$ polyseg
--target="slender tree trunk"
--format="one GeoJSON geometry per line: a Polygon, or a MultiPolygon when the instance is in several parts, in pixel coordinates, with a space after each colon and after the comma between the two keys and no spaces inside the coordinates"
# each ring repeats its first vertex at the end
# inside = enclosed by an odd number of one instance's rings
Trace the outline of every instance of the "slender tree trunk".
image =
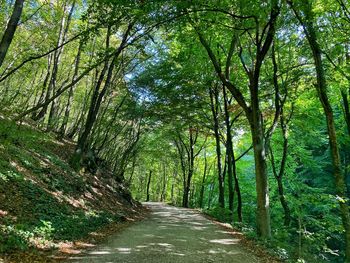
{"type": "MultiPolygon", "coordinates": [[[[110,80],[114,64],[114,58],[109,65],[109,59],[105,61],[103,68],[99,76],[93,92],[88,113],[87,118],[85,122],[83,130],[80,136],[79,136],[75,152],[71,160],[71,163],[75,169],[79,169],[81,164],[82,157],[86,151],[86,147],[87,141],[94,124],[99,108],[98,101],[101,93],[99,91],[104,79],[106,73],[108,70],[108,75],[110,80]]],[[[106,48],[109,49],[111,31],[109,27],[107,31],[106,42],[106,48]]],[[[106,88],[109,84],[106,79],[105,86],[106,88]]]]}
{"type": "Polygon", "coordinates": [[[194,163],[195,157],[194,150],[195,140],[193,136],[193,131],[191,127],[189,129],[189,140],[188,159],[188,169],[187,180],[183,181],[185,182],[184,188],[183,199],[183,207],[188,208],[189,206],[189,202],[191,182],[193,176],[194,170],[194,163]]]}
{"type": "Polygon", "coordinates": [[[161,195],[161,200],[163,203],[166,199],[166,193],[167,183],[166,170],[166,166],[164,162],[163,165],[163,183],[161,195]]]}
{"type": "MultiPolygon", "coordinates": [[[[208,198],[208,209],[212,208],[211,207],[214,190],[215,184],[215,179],[213,179],[213,180],[210,184],[208,198]]],[[[215,170],[214,173],[215,175],[215,170]]]]}
{"type": "MultiPolygon", "coordinates": [[[[48,83],[50,79],[51,75],[51,74],[52,54],[49,54],[48,57],[47,70],[43,83],[42,91],[40,96],[36,104],[35,104],[36,106],[42,104],[44,101],[45,95],[48,87],[48,83]]],[[[31,116],[32,119],[34,120],[38,120],[42,118],[44,116],[38,115],[40,114],[36,111],[34,111],[31,116]]],[[[41,114],[41,111],[40,112],[41,114]]]]}
{"type": "Polygon", "coordinates": [[[149,202],[150,200],[150,186],[152,175],[152,170],[150,170],[147,184],[146,195],[146,202],[149,202]]]}
{"type": "MultiPolygon", "coordinates": [[[[265,141],[264,126],[262,115],[259,106],[259,91],[260,73],[263,62],[270,48],[275,35],[277,19],[280,13],[280,0],[270,0],[271,5],[270,16],[265,28],[262,31],[257,27],[255,38],[256,51],[255,58],[253,58],[252,65],[247,65],[243,58],[240,59],[249,78],[250,104],[249,106],[241,90],[237,87],[235,83],[231,82],[229,77],[223,73],[222,67],[220,61],[215,54],[201,32],[198,27],[194,26],[201,43],[206,50],[210,59],[219,78],[222,82],[230,91],[237,102],[245,112],[250,125],[254,151],[256,183],[257,201],[257,235],[268,240],[271,236],[271,226],[269,208],[269,204],[268,177],[265,151],[267,139],[265,141]]],[[[228,53],[226,65],[226,70],[231,66],[231,60],[235,47],[236,37],[232,38],[230,50],[228,53]]],[[[276,111],[275,117],[278,117],[278,112],[276,111]]],[[[273,129],[269,132],[272,133],[273,129]]]]}
{"type": "Polygon", "coordinates": [[[243,221],[242,210],[242,199],[241,192],[238,179],[237,172],[235,156],[233,149],[232,152],[232,165],[233,175],[235,182],[235,191],[237,195],[237,213],[238,221],[241,222],[243,221]]]}
{"type": "Polygon", "coordinates": [[[343,102],[344,112],[344,117],[347,125],[347,129],[349,136],[350,134],[350,115],[349,102],[347,93],[343,90],[341,90],[341,94],[343,102]]]}
{"type": "Polygon", "coordinates": [[[12,14],[6,28],[1,40],[0,45],[0,69],[2,65],[6,56],[8,50],[14,37],[15,32],[17,28],[22,12],[23,8],[24,0],[16,0],[14,6],[12,14]]]}
{"type": "Polygon", "coordinates": [[[216,145],[217,163],[217,167],[219,186],[219,196],[218,203],[219,201],[219,206],[223,208],[225,207],[224,188],[224,184],[222,168],[221,157],[221,146],[219,130],[219,120],[218,115],[219,111],[218,90],[216,87],[215,90],[211,89],[210,90],[211,107],[213,118],[213,128],[215,136],[216,145]]]}
{"type": "Polygon", "coordinates": [[[195,198],[196,191],[195,193],[196,189],[195,184],[193,182],[192,180],[190,194],[189,202],[190,206],[193,206],[195,203],[194,196],[195,198]]]}
{"type": "Polygon", "coordinates": [[[312,7],[309,1],[305,0],[303,4],[305,19],[303,19],[299,11],[294,8],[292,0],[289,2],[298,20],[303,27],[313,55],[317,78],[317,83],[316,87],[319,99],[322,105],[325,115],[327,125],[327,129],[329,137],[329,143],[333,166],[333,173],[335,184],[335,190],[338,197],[342,221],[345,232],[345,240],[346,244],[345,253],[346,255],[345,262],[350,262],[350,216],[348,204],[346,200],[346,188],[339,150],[336,133],[333,111],[327,93],[327,85],[322,58],[322,52],[317,37],[317,33],[314,27],[314,16],[312,12],[312,7]]]}
{"type": "Polygon", "coordinates": [[[190,189],[191,185],[191,181],[193,174],[193,170],[190,163],[189,168],[187,178],[184,189],[183,198],[183,207],[188,208],[189,206],[190,189]]]}
{"type": "MultiPolygon", "coordinates": [[[[108,64],[109,60],[106,60],[93,94],[90,107],[88,114],[87,119],[84,126],[84,129],[81,136],[79,137],[74,155],[71,159],[72,166],[76,169],[80,168],[82,158],[87,148],[88,138],[89,137],[94,124],[101,105],[103,99],[109,87],[110,83],[112,79],[114,67],[117,60],[119,56],[125,47],[130,33],[133,26],[133,23],[129,24],[127,29],[124,33],[123,38],[121,42],[118,47],[113,54],[111,62],[108,64]],[[99,91],[103,81],[106,73],[107,73],[106,79],[103,87],[101,91],[99,91]]],[[[106,49],[108,50],[110,46],[110,37],[112,32],[109,26],[107,30],[106,45],[106,49]]]]}
{"type": "Polygon", "coordinates": [[[176,184],[177,170],[175,166],[173,173],[172,179],[171,194],[171,200],[172,204],[176,204],[175,195],[175,186],[176,184]]]}
{"type": "MultiPolygon", "coordinates": [[[[120,109],[124,103],[126,96],[122,99],[122,100],[120,104],[116,105],[113,116],[107,127],[107,128],[105,132],[102,140],[99,146],[97,148],[96,146],[97,153],[101,153],[100,152],[103,148],[107,142],[109,140],[107,140],[110,133],[112,126],[113,128],[114,123],[116,120],[120,109]]],[[[116,132],[116,135],[120,135],[118,134],[123,130],[121,129],[120,131],[116,132]]]]}
{"type": "Polygon", "coordinates": [[[137,157],[136,153],[133,157],[131,171],[129,178],[128,177],[127,183],[129,187],[129,189],[132,184],[134,174],[135,170],[136,158],[137,157]]]}
{"type": "Polygon", "coordinates": [[[284,195],[284,189],[282,179],[283,178],[279,177],[277,178],[278,188],[278,192],[281,204],[283,208],[284,212],[284,224],[285,226],[289,226],[290,225],[291,217],[290,210],[287,202],[284,195]]]}
{"type": "Polygon", "coordinates": [[[225,114],[226,134],[226,146],[227,166],[228,183],[229,197],[229,208],[233,213],[234,205],[234,196],[233,177],[233,168],[232,164],[233,158],[233,146],[232,141],[231,126],[229,113],[228,108],[228,100],[225,87],[223,84],[224,109],[225,114]]]}
{"type": "Polygon", "coordinates": [[[285,118],[284,109],[285,100],[287,99],[287,92],[282,100],[280,97],[280,94],[278,80],[278,66],[275,53],[275,45],[273,45],[272,48],[273,77],[273,81],[275,89],[275,104],[277,109],[278,107],[280,114],[280,122],[283,140],[283,145],[282,156],[279,167],[279,171],[277,171],[273,152],[272,148],[268,143],[269,151],[271,158],[271,163],[273,174],[277,181],[279,197],[284,213],[284,225],[289,227],[291,219],[291,212],[285,197],[284,192],[283,182],[283,178],[285,174],[285,169],[287,161],[288,151],[288,124],[293,114],[293,109],[294,105],[292,103],[292,108],[291,113],[288,119],[285,118]]]}
{"type": "MultiPolygon", "coordinates": [[[[70,25],[71,20],[75,6],[75,0],[74,1],[66,18],[65,14],[67,10],[67,3],[65,3],[64,12],[61,22],[60,32],[58,38],[57,47],[61,46],[63,46],[59,49],[54,52],[54,60],[52,77],[51,82],[51,89],[53,94],[56,93],[58,72],[62,54],[64,50],[65,46],[61,45],[65,42],[66,38],[70,25]]],[[[51,102],[51,106],[47,126],[47,130],[52,130],[56,129],[57,119],[59,115],[57,110],[59,99],[57,98],[51,102]]]]}
{"type": "Polygon", "coordinates": [[[208,167],[206,153],[205,151],[204,156],[204,169],[201,185],[199,200],[199,207],[202,208],[203,208],[204,191],[205,187],[205,183],[207,171],[207,165],[208,167]]]}
{"type": "Polygon", "coordinates": [[[88,98],[89,98],[92,91],[90,89],[89,93],[86,89],[84,96],[84,99],[82,107],[80,112],[78,112],[77,116],[77,120],[72,124],[67,133],[67,137],[71,139],[79,132],[80,125],[83,121],[84,117],[86,113],[88,102],[88,98]]]}
{"type": "MultiPolygon", "coordinates": [[[[62,138],[65,135],[68,123],[71,107],[72,102],[73,98],[74,90],[75,86],[72,86],[69,90],[67,102],[66,104],[65,111],[62,123],[59,130],[59,134],[62,138]]],[[[81,41],[78,48],[78,51],[75,62],[75,67],[74,71],[73,80],[78,76],[78,72],[79,68],[81,54],[82,48],[82,44],[83,42],[81,41]]]]}
{"type": "MultiPolygon", "coordinates": [[[[344,118],[346,122],[348,134],[350,137],[350,112],[348,96],[347,92],[345,90],[341,90],[341,94],[343,102],[343,106],[344,118]]],[[[344,174],[346,187],[347,193],[347,197],[350,198],[349,171],[348,167],[347,167],[349,159],[350,159],[350,154],[348,150],[345,151],[344,164],[344,174]]],[[[350,88],[349,90],[349,96],[350,94],[350,88]]],[[[349,145],[345,146],[348,147],[349,147],[349,145]]]]}
{"type": "MultiPolygon", "coordinates": [[[[63,47],[54,51],[52,55],[52,69],[50,73],[50,79],[46,92],[45,99],[45,103],[51,96],[51,94],[54,94],[56,90],[56,83],[61,52],[63,48],[63,47]]],[[[49,104],[44,106],[39,113],[34,119],[39,120],[43,118],[46,114],[50,104],[51,104],[51,107],[49,115],[47,128],[50,129],[52,124],[55,108],[55,104],[57,99],[55,99],[49,104]]],[[[60,27],[57,40],[56,47],[60,47],[63,40],[64,30],[66,19],[65,15],[64,13],[61,19],[60,27]]]]}
{"type": "Polygon", "coordinates": [[[270,146],[270,148],[271,164],[273,173],[275,178],[276,178],[278,186],[278,191],[280,202],[284,211],[284,224],[285,226],[289,226],[291,221],[291,214],[290,209],[284,195],[283,178],[285,173],[285,169],[287,160],[288,150],[287,124],[287,122],[284,117],[283,111],[282,110],[281,119],[281,127],[283,138],[283,146],[282,159],[281,159],[279,171],[277,171],[275,163],[273,151],[272,150],[270,146]]]}

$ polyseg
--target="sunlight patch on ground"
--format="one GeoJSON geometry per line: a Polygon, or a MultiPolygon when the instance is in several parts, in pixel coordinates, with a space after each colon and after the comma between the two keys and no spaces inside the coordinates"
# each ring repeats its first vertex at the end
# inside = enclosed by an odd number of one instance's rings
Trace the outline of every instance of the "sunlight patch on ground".
{"type": "Polygon", "coordinates": [[[89,248],[97,246],[95,245],[90,243],[80,242],[74,242],[75,245],[80,248],[89,248]]]}
{"type": "Polygon", "coordinates": [[[95,251],[88,253],[91,255],[104,255],[111,254],[111,252],[107,251],[95,251]]]}
{"type": "Polygon", "coordinates": [[[59,251],[65,254],[69,254],[76,255],[81,253],[81,250],[75,249],[73,248],[73,244],[71,243],[64,243],[60,244],[60,246],[59,251]]]}
{"type": "Polygon", "coordinates": [[[133,249],[130,248],[117,248],[116,250],[121,254],[131,254],[131,250],[133,249]]]}
{"type": "Polygon", "coordinates": [[[149,246],[143,245],[140,245],[136,246],[136,248],[147,248],[149,246]]]}
{"type": "Polygon", "coordinates": [[[8,215],[8,211],[0,210],[0,217],[2,217],[8,215]]]}
{"type": "Polygon", "coordinates": [[[164,243],[157,243],[157,245],[164,247],[173,247],[173,245],[172,244],[164,243]]]}
{"type": "Polygon", "coordinates": [[[166,217],[170,217],[172,215],[171,212],[154,212],[155,215],[160,215],[166,217]]]}
{"type": "Polygon", "coordinates": [[[207,227],[193,226],[195,227],[191,227],[191,229],[196,230],[197,230],[201,231],[207,229],[207,227]]]}
{"type": "Polygon", "coordinates": [[[215,239],[211,240],[208,242],[213,243],[227,245],[237,244],[240,241],[237,239],[215,239]]]}
{"type": "Polygon", "coordinates": [[[190,224],[199,226],[203,226],[203,223],[197,222],[191,222],[190,224]]]}
{"type": "Polygon", "coordinates": [[[179,256],[184,256],[186,255],[182,253],[178,253],[174,252],[169,254],[179,256]]]}
{"type": "Polygon", "coordinates": [[[218,230],[214,232],[217,233],[221,233],[226,234],[230,234],[233,232],[229,231],[218,230]]]}

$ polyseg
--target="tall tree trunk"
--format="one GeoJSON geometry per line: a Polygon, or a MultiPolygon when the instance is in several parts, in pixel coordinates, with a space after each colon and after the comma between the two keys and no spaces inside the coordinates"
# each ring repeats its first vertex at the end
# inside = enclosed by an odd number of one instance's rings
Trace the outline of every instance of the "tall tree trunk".
{"type": "MultiPolygon", "coordinates": [[[[269,138],[265,138],[263,120],[259,105],[259,91],[260,73],[263,62],[270,48],[275,35],[277,19],[280,13],[280,0],[272,0],[271,5],[270,16],[262,33],[259,27],[257,27],[255,38],[256,52],[255,57],[252,57],[252,65],[247,65],[241,56],[241,61],[249,79],[250,103],[250,107],[247,103],[247,101],[241,90],[237,87],[235,83],[231,82],[229,77],[223,73],[222,67],[220,61],[211,48],[211,47],[198,27],[194,26],[197,34],[201,43],[206,50],[210,59],[219,78],[232,94],[237,102],[245,112],[250,125],[254,151],[256,181],[257,201],[257,235],[263,238],[267,239],[271,237],[271,226],[269,208],[269,196],[267,174],[267,169],[265,149],[269,138]]],[[[226,64],[226,72],[230,66],[237,40],[236,33],[231,42],[230,50],[228,53],[226,64]]],[[[277,110],[275,117],[278,117],[277,110]]],[[[240,51],[239,55],[243,55],[240,51]]],[[[273,129],[269,132],[272,133],[273,129]]]]}
{"type": "MultiPolygon", "coordinates": [[[[107,71],[110,78],[111,78],[112,71],[114,66],[114,58],[110,64],[108,58],[105,62],[102,70],[95,85],[91,99],[90,105],[85,123],[82,132],[79,136],[76,148],[71,161],[72,166],[76,169],[79,169],[81,165],[81,161],[83,156],[86,151],[86,147],[87,141],[93,126],[98,113],[98,110],[100,105],[96,106],[99,99],[100,93],[99,91],[104,79],[105,75],[107,71]]],[[[109,26],[107,30],[106,41],[106,49],[108,49],[110,45],[110,40],[111,30],[109,26]]],[[[105,82],[105,87],[110,83],[105,82]]]]}
{"type": "Polygon", "coordinates": [[[278,193],[280,201],[281,204],[284,211],[284,224],[285,226],[289,226],[291,221],[291,214],[290,209],[287,202],[285,198],[284,192],[283,181],[283,177],[285,173],[285,169],[287,160],[288,148],[287,126],[286,120],[284,119],[283,112],[281,115],[281,126],[283,138],[283,146],[282,159],[281,159],[279,171],[277,171],[273,152],[271,148],[270,147],[271,164],[273,173],[275,178],[276,178],[278,187],[278,193]]]}
{"type": "Polygon", "coordinates": [[[150,186],[152,175],[152,170],[150,170],[147,184],[146,195],[146,202],[149,202],[150,200],[150,186]]]}
{"type": "Polygon", "coordinates": [[[135,170],[136,162],[137,155],[136,153],[133,157],[131,171],[130,175],[127,181],[127,183],[129,187],[129,189],[132,184],[134,174],[135,170]]]}
{"type": "Polygon", "coordinates": [[[17,28],[22,12],[23,8],[24,0],[16,0],[14,6],[12,14],[6,28],[1,40],[0,45],[0,69],[6,56],[8,50],[14,37],[15,32],[17,28]]]}
{"type": "Polygon", "coordinates": [[[189,135],[188,164],[188,169],[187,180],[185,180],[185,184],[183,198],[183,207],[188,208],[189,206],[189,196],[191,188],[191,183],[194,171],[194,162],[195,158],[194,149],[196,139],[194,137],[193,131],[192,127],[189,127],[189,135]]]}
{"type": "Polygon", "coordinates": [[[219,108],[218,91],[217,87],[213,88],[210,88],[209,92],[210,92],[211,105],[211,109],[213,117],[213,127],[215,138],[216,143],[217,165],[218,178],[219,186],[219,196],[218,203],[219,201],[219,206],[223,208],[225,207],[224,188],[224,182],[222,169],[221,156],[221,146],[219,130],[219,108]]]}
{"type": "MultiPolygon", "coordinates": [[[[51,77],[51,72],[52,58],[52,54],[49,54],[48,56],[47,71],[43,82],[42,91],[40,96],[36,104],[34,105],[39,105],[43,103],[44,101],[45,95],[47,91],[48,85],[48,83],[51,77]]],[[[38,120],[42,118],[44,116],[38,115],[40,114],[36,111],[34,111],[31,116],[32,119],[34,120],[38,120]]],[[[41,111],[40,112],[42,115],[41,111]]]]}
{"type": "Polygon", "coordinates": [[[71,139],[73,139],[78,132],[87,110],[88,100],[92,91],[92,88],[90,91],[86,90],[83,98],[84,98],[83,104],[81,108],[81,109],[80,113],[79,111],[76,117],[76,121],[72,124],[67,133],[67,137],[71,139]]]}
{"type": "Polygon", "coordinates": [[[207,166],[208,166],[207,162],[206,151],[204,153],[204,169],[201,185],[199,200],[199,207],[202,208],[203,208],[204,191],[205,189],[205,183],[207,171],[207,166]]]}
{"type": "Polygon", "coordinates": [[[329,145],[330,147],[333,166],[333,173],[335,184],[335,190],[339,200],[339,204],[342,221],[345,232],[345,238],[346,246],[345,251],[346,257],[345,262],[350,262],[350,215],[347,201],[346,201],[346,187],[343,174],[340,155],[339,151],[334,120],[333,110],[329,101],[327,93],[327,84],[322,57],[322,52],[317,37],[317,33],[314,26],[314,17],[311,4],[308,0],[303,1],[303,11],[305,18],[303,18],[299,11],[295,9],[292,1],[288,1],[301,25],[302,25],[311,49],[315,66],[317,78],[317,83],[316,87],[319,99],[322,105],[325,115],[327,125],[327,129],[329,137],[329,145]]]}
{"type": "Polygon", "coordinates": [[[253,119],[251,123],[251,133],[253,144],[255,164],[256,185],[257,201],[257,218],[259,219],[257,222],[257,227],[258,235],[264,237],[271,237],[271,225],[269,213],[269,201],[268,180],[268,176],[266,160],[264,135],[263,128],[262,117],[259,108],[253,103],[253,119]]]}
{"type": "Polygon", "coordinates": [[[172,179],[171,194],[171,202],[173,205],[176,204],[175,195],[175,186],[176,184],[177,170],[175,166],[173,173],[172,179]]]}
{"type": "Polygon", "coordinates": [[[228,178],[227,178],[229,194],[229,209],[233,212],[234,201],[234,197],[233,176],[233,169],[232,164],[233,156],[233,146],[232,141],[231,126],[229,113],[228,108],[228,100],[225,87],[223,84],[223,89],[224,109],[225,116],[226,132],[226,146],[227,166],[227,172],[228,178]]]}
{"type": "Polygon", "coordinates": [[[238,179],[237,173],[237,169],[235,157],[234,151],[232,149],[232,165],[233,175],[235,182],[235,191],[237,195],[237,214],[238,222],[242,222],[243,221],[242,210],[242,199],[241,192],[238,179]]]}
{"type": "MultiPolygon", "coordinates": [[[[75,6],[75,0],[74,0],[67,17],[65,15],[67,8],[67,2],[65,5],[60,27],[58,39],[57,43],[57,47],[62,46],[61,48],[57,49],[54,53],[53,70],[49,87],[50,91],[48,92],[51,94],[56,92],[57,82],[57,77],[62,54],[64,49],[63,43],[65,42],[68,31],[75,6]]],[[[47,130],[52,130],[56,128],[57,119],[58,113],[57,105],[58,99],[56,99],[51,102],[51,106],[47,126],[47,130]]]]}
{"type": "Polygon", "coordinates": [[[341,94],[343,102],[344,112],[344,117],[347,125],[347,129],[349,136],[350,134],[350,113],[349,104],[348,95],[345,90],[341,90],[341,94]]]}
{"type": "Polygon", "coordinates": [[[163,183],[161,195],[161,200],[163,203],[166,199],[166,193],[167,183],[166,170],[166,166],[164,162],[163,165],[163,183]]]}
{"type": "MultiPolygon", "coordinates": [[[[69,90],[65,111],[62,123],[59,130],[59,134],[62,138],[65,135],[69,118],[71,106],[73,98],[74,90],[75,86],[72,86],[69,90]]],[[[75,61],[75,65],[73,77],[73,81],[78,75],[78,73],[79,67],[81,54],[83,41],[82,43],[82,40],[79,45],[77,55],[75,61]]]]}
{"type": "MultiPolygon", "coordinates": [[[[213,180],[210,184],[208,196],[208,209],[212,208],[211,207],[214,190],[215,184],[215,179],[213,179],[213,180]]],[[[214,173],[215,175],[215,170],[214,173]]]]}
{"type": "MultiPolygon", "coordinates": [[[[111,62],[109,64],[109,60],[106,60],[102,71],[95,87],[94,93],[93,93],[89,110],[82,134],[79,137],[76,148],[75,152],[71,160],[71,164],[75,169],[79,169],[81,164],[82,158],[87,149],[88,139],[94,124],[101,105],[103,99],[109,87],[110,83],[112,79],[114,67],[117,60],[119,56],[125,47],[126,44],[133,25],[134,24],[130,23],[124,34],[120,44],[113,54],[111,62]],[[99,90],[101,86],[104,79],[106,72],[107,74],[106,79],[103,87],[101,91],[99,90]]],[[[106,49],[108,50],[110,46],[110,37],[112,32],[109,26],[107,30],[106,45],[106,49]]]]}
{"type": "MultiPolygon", "coordinates": [[[[226,88],[223,84],[224,105],[226,130],[227,134],[226,139],[226,145],[228,173],[229,202],[230,209],[233,213],[234,207],[234,191],[237,195],[237,217],[239,222],[242,222],[242,201],[240,188],[237,173],[235,157],[233,147],[232,134],[231,130],[232,126],[228,109],[229,102],[227,96],[226,88]],[[233,179],[234,181],[234,188],[233,185],[233,179]]],[[[236,118],[240,116],[238,115],[236,118]]]]}
{"type": "MultiPolygon", "coordinates": [[[[113,128],[114,123],[116,120],[120,109],[124,103],[126,98],[126,96],[125,95],[120,104],[116,105],[113,116],[109,123],[105,132],[102,140],[99,146],[95,145],[96,150],[97,154],[99,154],[107,142],[109,140],[107,140],[110,133],[112,126],[113,128]]],[[[119,134],[122,130],[122,129],[116,133],[116,135],[120,135],[119,134]]]]}

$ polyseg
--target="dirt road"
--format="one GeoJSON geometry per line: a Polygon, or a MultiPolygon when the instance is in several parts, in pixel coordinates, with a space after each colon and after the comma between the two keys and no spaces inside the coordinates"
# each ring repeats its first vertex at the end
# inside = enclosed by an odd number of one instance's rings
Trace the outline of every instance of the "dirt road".
{"type": "Polygon", "coordinates": [[[235,238],[223,229],[193,210],[173,207],[160,203],[145,203],[151,210],[151,216],[147,219],[134,224],[116,235],[109,238],[107,242],[86,253],[86,254],[70,258],[68,262],[102,262],[106,263],[113,262],[130,262],[139,263],[143,262],[152,263],[191,263],[221,262],[234,263],[248,263],[260,262],[257,258],[247,251],[239,244],[239,240],[235,238]]]}

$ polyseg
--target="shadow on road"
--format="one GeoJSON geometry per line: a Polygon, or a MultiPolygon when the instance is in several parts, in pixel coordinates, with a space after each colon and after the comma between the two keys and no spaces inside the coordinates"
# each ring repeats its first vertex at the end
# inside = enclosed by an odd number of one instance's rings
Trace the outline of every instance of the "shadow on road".
{"type": "Polygon", "coordinates": [[[228,262],[232,263],[259,262],[256,258],[238,244],[240,240],[234,237],[198,213],[190,209],[179,208],[166,205],[162,203],[144,203],[152,210],[150,218],[135,224],[116,235],[110,237],[106,243],[83,255],[71,257],[68,262],[133,262],[137,263],[142,262],[158,263],[175,262],[228,262]]]}

